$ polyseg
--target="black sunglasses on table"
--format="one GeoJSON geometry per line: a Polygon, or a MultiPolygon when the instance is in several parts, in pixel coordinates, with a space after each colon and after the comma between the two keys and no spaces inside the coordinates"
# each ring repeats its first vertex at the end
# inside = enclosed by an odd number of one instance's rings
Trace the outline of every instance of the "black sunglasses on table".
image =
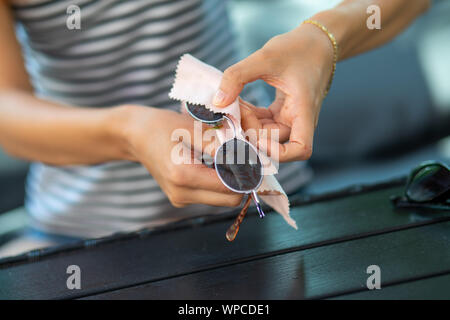
{"type": "Polygon", "coordinates": [[[419,166],[412,170],[408,178],[403,196],[397,196],[390,199],[396,207],[403,208],[427,208],[441,210],[450,210],[450,169],[446,164],[436,161],[427,161],[420,164],[419,166]]]}

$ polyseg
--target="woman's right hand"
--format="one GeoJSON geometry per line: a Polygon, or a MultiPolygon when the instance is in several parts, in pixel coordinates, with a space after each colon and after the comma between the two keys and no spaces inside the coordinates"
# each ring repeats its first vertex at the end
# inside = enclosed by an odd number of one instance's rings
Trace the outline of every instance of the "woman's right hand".
{"type": "MultiPolygon", "coordinates": [[[[218,206],[234,207],[240,204],[243,196],[230,190],[224,186],[218,177],[215,170],[203,164],[185,163],[177,164],[172,157],[172,150],[180,141],[172,141],[172,135],[176,129],[186,129],[190,133],[191,141],[182,141],[184,143],[193,145],[194,129],[194,120],[187,115],[167,110],[138,106],[124,106],[117,108],[120,126],[120,135],[128,149],[129,159],[142,163],[156,180],[174,207],[183,207],[187,205],[197,203],[218,206]]],[[[196,148],[200,148],[197,143],[196,148]]],[[[205,141],[202,146],[205,147],[205,141]]]]}

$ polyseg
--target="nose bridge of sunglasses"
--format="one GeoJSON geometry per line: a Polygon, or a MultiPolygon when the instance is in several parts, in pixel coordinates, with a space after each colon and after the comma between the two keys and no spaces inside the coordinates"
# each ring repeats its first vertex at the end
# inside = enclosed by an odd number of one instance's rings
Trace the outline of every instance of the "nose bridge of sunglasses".
{"type": "Polygon", "coordinates": [[[233,137],[237,137],[237,129],[233,121],[229,117],[222,113],[216,113],[212,111],[207,109],[204,105],[196,105],[188,103],[183,100],[182,104],[191,117],[206,124],[213,126],[220,126],[223,122],[224,118],[227,121],[228,125],[233,131],[233,137]]]}
{"type": "Polygon", "coordinates": [[[234,123],[230,118],[225,115],[223,115],[223,119],[226,119],[230,128],[233,130],[233,137],[236,138],[237,136],[237,131],[236,127],[234,123]]]}

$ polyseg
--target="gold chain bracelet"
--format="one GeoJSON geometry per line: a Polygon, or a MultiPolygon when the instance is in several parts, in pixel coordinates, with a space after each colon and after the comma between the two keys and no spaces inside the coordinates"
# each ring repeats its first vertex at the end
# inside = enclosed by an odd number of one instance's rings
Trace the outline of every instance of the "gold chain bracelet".
{"type": "Polygon", "coordinates": [[[334,52],[333,61],[332,72],[325,92],[324,97],[326,97],[331,87],[334,76],[336,70],[336,66],[338,58],[338,45],[335,37],[324,25],[319,22],[315,20],[306,20],[301,24],[310,24],[314,25],[319,28],[327,35],[331,42],[333,47],[333,54],[334,52]]]}

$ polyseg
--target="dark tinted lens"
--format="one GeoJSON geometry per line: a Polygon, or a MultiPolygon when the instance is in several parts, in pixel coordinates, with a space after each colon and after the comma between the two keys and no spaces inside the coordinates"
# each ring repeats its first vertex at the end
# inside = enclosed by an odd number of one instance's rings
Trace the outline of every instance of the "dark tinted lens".
{"type": "Polygon", "coordinates": [[[421,169],[415,174],[406,191],[406,195],[410,201],[421,202],[431,201],[441,196],[442,196],[450,190],[450,171],[443,166],[436,164],[431,164],[421,169]]]}
{"type": "Polygon", "coordinates": [[[187,108],[190,113],[199,120],[209,122],[216,122],[222,119],[224,114],[220,113],[215,113],[209,110],[203,105],[195,105],[187,103],[186,104],[187,108]]]}
{"type": "Polygon", "coordinates": [[[243,192],[248,192],[258,187],[262,179],[262,168],[260,160],[254,149],[245,141],[236,139],[232,139],[227,142],[218,149],[216,154],[215,163],[218,174],[224,183],[229,187],[235,190],[243,192]]]}

